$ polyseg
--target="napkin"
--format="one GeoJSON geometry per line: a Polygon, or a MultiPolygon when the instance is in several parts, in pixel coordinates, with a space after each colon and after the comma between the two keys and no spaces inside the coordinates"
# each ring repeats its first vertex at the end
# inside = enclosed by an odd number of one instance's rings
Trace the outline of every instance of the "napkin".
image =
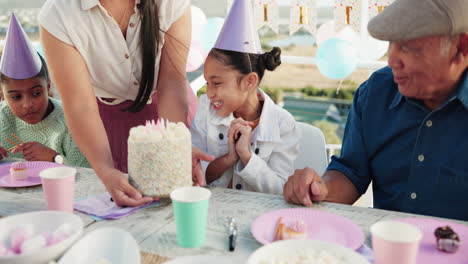
{"type": "Polygon", "coordinates": [[[356,252],[363,256],[365,258],[371,263],[375,262],[374,261],[373,253],[372,249],[367,246],[368,245],[363,244],[356,252]]]}
{"type": "Polygon", "coordinates": [[[149,207],[159,206],[160,205],[159,201],[155,201],[135,207],[123,207],[117,206],[114,202],[110,200],[111,196],[108,192],[103,193],[91,196],[81,199],[75,200],[74,205],[74,209],[81,212],[85,213],[98,218],[94,218],[97,220],[108,219],[119,219],[134,213],[142,209],[149,207]]]}

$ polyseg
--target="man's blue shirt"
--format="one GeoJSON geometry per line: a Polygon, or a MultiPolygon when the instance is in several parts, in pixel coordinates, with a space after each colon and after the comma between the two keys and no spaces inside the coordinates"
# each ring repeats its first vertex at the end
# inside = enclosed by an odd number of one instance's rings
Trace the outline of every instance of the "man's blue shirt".
{"type": "Polygon", "coordinates": [[[327,170],[337,170],[345,174],[352,181],[361,195],[365,192],[370,182],[373,181],[374,207],[376,208],[458,219],[468,220],[468,72],[463,75],[453,96],[432,112],[425,107],[422,102],[405,97],[399,93],[398,88],[394,81],[391,69],[387,67],[374,73],[357,91],[348,118],[340,157],[333,157],[327,170]]]}

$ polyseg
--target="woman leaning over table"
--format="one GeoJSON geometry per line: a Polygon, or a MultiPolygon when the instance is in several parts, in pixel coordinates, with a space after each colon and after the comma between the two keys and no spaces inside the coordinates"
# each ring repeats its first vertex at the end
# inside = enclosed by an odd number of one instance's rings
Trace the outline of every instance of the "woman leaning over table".
{"type": "Polygon", "coordinates": [[[39,15],[41,40],[53,80],[61,96],[68,125],[74,139],[118,205],[136,206],[151,201],[151,197],[144,197],[129,184],[125,173],[127,169],[127,139],[130,128],[141,124],[150,119],[165,118],[175,122],[188,122],[196,109],[196,98],[189,88],[185,75],[186,62],[191,35],[190,0],[48,0],[44,5],[39,15]]]}

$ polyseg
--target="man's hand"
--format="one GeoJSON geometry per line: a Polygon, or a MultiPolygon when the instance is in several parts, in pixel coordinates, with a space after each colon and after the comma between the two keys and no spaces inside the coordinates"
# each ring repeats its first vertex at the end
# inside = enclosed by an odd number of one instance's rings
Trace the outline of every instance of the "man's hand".
{"type": "Polygon", "coordinates": [[[12,150],[12,153],[16,153],[21,152],[25,160],[30,161],[45,161],[52,162],[57,153],[56,151],[45,146],[37,142],[28,142],[24,143],[12,150]]]}
{"type": "Polygon", "coordinates": [[[305,168],[301,170],[296,170],[294,174],[288,179],[284,186],[284,192],[283,190],[284,199],[288,202],[298,204],[302,204],[306,206],[312,206],[313,202],[311,201],[322,201],[327,198],[328,190],[326,185],[321,177],[312,169],[308,168],[305,168]]]}
{"type": "Polygon", "coordinates": [[[199,149],[195,147],[192,146],[192,178],[194,185],[199,186],[203,186],[205,183],[204,177],[200,161],[202,160],[205,161],[209,162],[214,160],[215,158],[214,156],[207,154],[199,149]]]}

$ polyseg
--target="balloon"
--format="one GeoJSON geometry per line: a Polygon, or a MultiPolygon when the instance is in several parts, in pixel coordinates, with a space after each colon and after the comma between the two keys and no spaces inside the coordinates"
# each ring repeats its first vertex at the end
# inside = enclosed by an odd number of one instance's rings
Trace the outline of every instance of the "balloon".
{"type": "Polygon", "coordinates": [[[335,34],[334,38],[337,38],[345,40],[350,42],[356,50],[358,50],[358,48],[360,44],[360,38],[359,34],[354,31],[351,27],[347,26],[335,34]]]}
{"type": "Polygon", "coordinates": [[[222,28],[224,23],[224,19],[219,17],[208,18],[207,24],[203,27],[202,32],[202,38],[201,40],[204,51],[208,53],[213,47],[220,32],[222,28]]]}
{"type": "Polygon", "coordinates": [[[43,49],[41,43],[37,43],[39,44],[36,46],[36,51],[41,55],[44,60],[45,60],[45,57],[43,49]]]}
{"type": "Polygon", "coordinates": [[[191,72],[197,70],[204,62],[207,56],[201,44],[197,41],[192,39],[192,41],[187,60],[186,70],[187,72],[191,72]]]}
{"type": "Polygon", "coordinates": [[[199,8],[195,6],[192,5],[191,8],[192,31],[192,39],[201,40],[201,36],[203,27],[207,24],[207,20],[206,16],[203,11],[199,8]]]}
{"type": "Polygon", "coordinates": [[[350,42],[348,41],[336,38],[332,38],[322,43],[318,49],[316,58],[317,65],[320,72],[327,77],[333,79],[339,80],[344,78],[350,74],[354,71],[357,65],[357,53],[350,42]]]}
{"type": "Polygon", "coordinates": [[[335,35],[335,24],[334,20],[331,20],[321,25],[318,29],[316,35],[316,42],[318,47],[325,41],[331,38],[335,35]]]}
{"type": "Polygon", "coordinates": [[[363,59],[364,60],[378,60],[382,58],[386,53],[388,49],[389,43],[388,41],[383,41],[375,39],[369,36],[365,38],[360,40],[357,50],[359,58],[363,59]]]}

